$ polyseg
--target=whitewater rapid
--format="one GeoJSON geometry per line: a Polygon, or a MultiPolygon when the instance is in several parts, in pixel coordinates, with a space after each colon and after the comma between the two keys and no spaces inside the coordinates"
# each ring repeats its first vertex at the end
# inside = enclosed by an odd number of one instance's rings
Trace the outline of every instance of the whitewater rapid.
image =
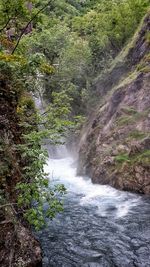
{"type": "Polygon", "coordinates": [[[48,227],[38,233],[38,237],[42,245],[43,251],[43,267],[132,267],[150,267],[150,199],[139,195],[119,191],[107,185],[94,185],[89,177],[84,177],[76,176],[76,167],[73,159],[64,150],[61,156],[57,158],[49,158],[45,171],[49,173],[49,177],[50,183],[58,184],[63,183],[67,190],[67,194],[64,200],[64,212],[60,214],[52,221],[48,221],[48,227]]]}
{"type": "Polygon", "coordinates": [[[92,183],[90,178],[88,177],[76,176],[76,167],[73,158],[69,157],[60,159],[50,159],[47,164],[45,168],[46,172],[49,173],[49,177],[50,181],[54,181],[54,180],[58,183],[63,183],[66,187],[68,192],[74,192],[72,193],[82,194],[82,197],[80,199],[80,205],[92,205],[97,208],[97,212],[101,214],[101,216],[105,216],[107,214],[109,206],[113,207],[116,211],[116,217],[125,216],[129,211],[133,207],[137,205],[141,198],[140,196],[134,195],[130,193],[124,192],[119,191],[109,186],[105,185],[96,185],[92,183]]]}

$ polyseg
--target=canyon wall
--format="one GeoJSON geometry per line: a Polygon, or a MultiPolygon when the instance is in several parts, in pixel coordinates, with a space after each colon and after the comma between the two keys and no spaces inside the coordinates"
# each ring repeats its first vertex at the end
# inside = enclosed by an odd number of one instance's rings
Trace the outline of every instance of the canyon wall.
{"type": "Polygon", "coordinates": [[[79,147],[79,154],[78,175],[89,175],[92,179],[93,183],[108,184],[118,189],[147,194],[150,194],[150,138],[149,134],[150,128],[150,56],[150,39],[149,35],[150,27],[150,13],[144,19],[138,30],[132,40],[123,50],[114,61],[111,68],[100,76],[93,84],[93,88],[100,100],[100,104],[91,116],[82,130],[79,147]]]}

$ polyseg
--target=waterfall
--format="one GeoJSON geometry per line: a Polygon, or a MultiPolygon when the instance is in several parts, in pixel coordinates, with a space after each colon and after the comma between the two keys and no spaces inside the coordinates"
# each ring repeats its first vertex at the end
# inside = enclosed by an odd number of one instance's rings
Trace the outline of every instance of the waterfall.
{"type": "Polygon", "coordinates": [[[68,151],[65,145],[47,145],[48,152],[49,156],[49,158],[54,159],[59,159],[68,157],[68,151]]]}
{"type": "MultiPolygon", "coordinates": [[[[62,139],[61,138],[60,143],[63,143],[59,145],[54,145],[50,144],[50,143],[49,139],[44,139],[44,143],[43,147],[48,151],[49,158],[56,158],[54,159],[64,158],[68,156],[68,154],[69,154],[67,149],[65,145],[64,146],[65,141],[66,140],[62,139]]],[[[35,98],[34,99],[36,107],[39,111],[41,114],[45,112],[46,106],[46,104],[45,104],[41,94],[39,92],[39,96],[35,98]]],[[[44,129],[44,126],[39,126],[39,129],[44,129]]]]}

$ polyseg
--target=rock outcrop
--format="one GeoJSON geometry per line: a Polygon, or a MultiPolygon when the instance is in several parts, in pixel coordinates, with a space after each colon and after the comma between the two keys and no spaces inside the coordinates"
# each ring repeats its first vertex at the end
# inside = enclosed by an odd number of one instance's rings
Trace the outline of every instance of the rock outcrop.
{"type": "Polygon", "coordinates": [[[107,184],[119,189],[137,192],[146,194],[150,194],[150,138],[149,134],[150,126],[150,76],[150,42],[149,38],[150,22],[150,15],[148,14],[145,18],[143,23],[131,42],[116,59],[111,69],[102,75],[95,83],[94,87],[101,100],[100,106],[97,109],[82,131],[79,149],[79,159],[78,174],[89,175],[94,183],[107,184]]]}
{"type": "Polygon", "coordinates": [[[12,207],[7,207],[7,211],[6,212],[6,208],[1,209],[0,216],[0,228],[1,226],[0,237],[1,242],[0,245],[0,266],[5,267],[11,266],[14,267],[42,267],[42,261],[40,244],[39,243],[34,237],[27,227],[25,227],[21,224],[11,208],[12,207]]]}

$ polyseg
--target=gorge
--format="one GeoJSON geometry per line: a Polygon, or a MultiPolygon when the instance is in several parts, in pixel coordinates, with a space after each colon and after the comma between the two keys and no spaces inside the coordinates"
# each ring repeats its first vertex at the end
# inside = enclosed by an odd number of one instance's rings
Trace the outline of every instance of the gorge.
{"type": "Polygon", "coordinates": [[[101,104],[91,116],[81,132],[81,137],[79,145],[79,155],[78,166],[75,167],[74,161],[69,154],[64,156],[64,150],[61,156],[61,147],[58,158],[53,158],[51,154],[46,169],[49,173],[50,181],[56,183],[64,183],[67,189],[67,194],[64,205],[64,213],[57,216],[53,222],[49,221],[47,229],[39,231],[38,236],[44,252],[43,263],[44,267],[52,266],[77,267],[81,266],[90,267],[130,267],[128,266],[146,267],[150,266],[150,259],[149,255],[150,247],[150,237],[149,233],[150,223],[150,198],[141,194],[150,194],[149,150],[150,146],[149,131],[149,102],[150,104],[149,91],[150,78],[149,71],[149,55],[150,47],[149,43],[145,41],[145,37],[150,28],[150,17],[148,14],[128,48],[119,55],[113,67],[94,83],[95,89],[100,99],[101,96],[101,104]],[[140,194],[119,191],[109,186],[109,185],[125,191],[132,191],[140,194]],[[90,177],[94,183],[92,185],[90,177]]]}
{"type": "Polygon", "coordinates": [[[7,267],[150,267],[150,93],[150,0],[54,0],[28,0],[0,0],[0,266],[7,267]]]}

